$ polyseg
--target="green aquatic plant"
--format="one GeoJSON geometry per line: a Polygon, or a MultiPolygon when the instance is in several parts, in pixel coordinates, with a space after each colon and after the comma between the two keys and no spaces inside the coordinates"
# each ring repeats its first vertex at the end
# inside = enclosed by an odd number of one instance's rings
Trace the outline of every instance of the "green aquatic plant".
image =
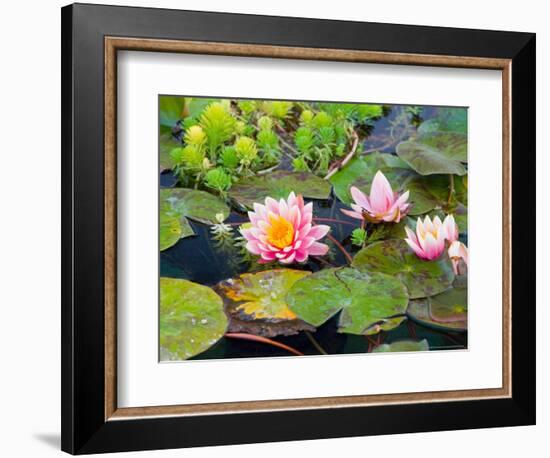
{"type": "Polygon", "coordinates": [[[222,103],[217,102],[207,106],[202,113],[200,119],[200,125],[206,134],[208,141],[208,151],[210,159],[215,163],[218,151],[224,143],[232,138],[235,132],[236,120],[222,103]]]}
{"type": "Polygon", "coordinates": [[[236,151],[234,145],[229,146],[225,146],[223,149],[220,157],[221,163],[224,167],[230,170],[236,170],[239,164],[239,158],[236,151]]]}
{"type": "Polygon", "coordinates": [[[237,138],[234,145],[235,151],[239,160],[239,163],[243,169],[249,169],[253,162],[257,158],[258,152],[256,143],[251,137],[242,136],[237,138]]]}
{"type": "Polygon", "coordinates": [[[367,240],[367,233],[365,229],[361,228],[357,228],[353,230],[351,237],[352,244],[358,246],[363,247],[365,244],[367,240]]]}
{"type": "Polygon", "coordinates": [[[290,114],[290,112],[294,106],[293,102],[285,101],[265,101],[262,105],[262,109],[265,113],[274,118],[280,121],[284,121],[290,114]]]}
{"type": "Polygon", "coordinates": [[[228,191],[232,184],[232,179],[230,175],[223,170],[223,168],[215,168],[208,171],[205,176],[205,185],[210,188],[216,190],[222,197],[226,197],[226,191],[228,191]]]}
{"type": "Polygon", "coordinates": [[[263,116],[258,119],[257,125],[259,130],[262,131],[268,131],[272,130],[274,124],[273,123],[273,119],[268,116],[263,116]]]}

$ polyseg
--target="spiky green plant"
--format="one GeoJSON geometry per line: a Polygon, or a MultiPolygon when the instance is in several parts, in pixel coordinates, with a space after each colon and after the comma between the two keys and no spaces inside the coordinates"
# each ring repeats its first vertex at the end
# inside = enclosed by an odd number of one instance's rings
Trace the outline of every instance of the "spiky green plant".
{"type": "Polygon", "coordinates": [[[262,104],[262,108],[265,113],[274,118],[283,121],[288,117],[294,105],[293,102],[285,101],[267,101],[262,104]]]}
{"type": "Polygon", "coordinates": [[[301,127],[296,130],[294,138],[295,143],[298,150],[301,154],[306,156],[310,154],[315,144],[315,140],[313,130],[307,127],[301,127]]]}
{"type": "Polygon", "coordinates": [[[277,135],[271,130],[263,130],[258,133],[256,138],[257,142],[259,148],[263,154],[262,159],[263,163],[270,165],[275,163],[279,160],[280,156],[280,152],[279,139],[277,135]]]}
{"type": "Polygon", "coordinates": [[[357,246],[362,247],[364,246],[367,240],[367,233],[365,229],[361,228],[358,228],[354,229],[351,235],[351,240],[352,244],[357,246]]]}
{"type": "Polygon", "coordinates": [[[312,111],[308,109],[304,109],[301,114],[300,117],[300,123],[304,126],[308,127],[312,127],[312,123],[315,115],[314,115],[313,111],[312,111]]]}
{"type": "Polygon", "coordinates": [[[237,105],[243,116],[247,118],[257,109],[257,102],[253,100],[241,100],[237,102],[237,105]]]}
{"type": "Polygon", "coordinates": [[[235,147],[231,145],[232,146],[225,146],[222,151],[220,158],[221,158],[221,164],[228,169],[232,170],[237,168],[239,164],[239,158],[235,150],[235,147]]]}
{"type": "Polygon", "coordinates": [[[235,132],[236,120],[228,111],[222,103],[216,102],[207,106],[202,113],[200,119],[200,125],[206,134],[208,141],[208,146],[210,159],[215,163],[218,151],[225,142],[231,139],[235,132]]]}
{"type": "Polygon", "coordinates": [[[187,145],[196,147],[199,150],[201,150],[207,139],[206,134],[201,126],[197,125],[193,125],[186,129],[184,137],[184,141],[187,145]]]}
{"type": "Polygon", "coordinates": [[[255,142],[251,137],[242,136],[237,138],[234,145],[235,150],[239,159],[239,163],[246,169],[248,169],[256,158],[258,154],[257,147],[255,142]]]}
{"type": "Polygon", "coordinates": [[[314,127],[318,129],[325,127],[331,127],[333,123],[333,118],[327,113],[323,111],[319,111],[315,116],[312,122],[314,127]]]}
{"type": "Polygon", "coordinates": [[[295,157],[292,162],[293,170],[297,172],[311,171],[306,161],[303,157],[295,157]]]}
{"type": "Polygon", "coordinates": [[[219,192],[223,196],[225,196],[226,191],[230,189],[232,182],[231,176],[225,172],[222,168],[215,168],[210,170],[206,173],[205,180],[205,184],[206,186],[219,192]]]}
{"type": "Polygon", "coordinates": [[[273,127],[273,123],[272,119],[268,116],[263,116],[258,119],[258,120],[257,124],[260,131],[268,131],[272,130],[273,127]]]}

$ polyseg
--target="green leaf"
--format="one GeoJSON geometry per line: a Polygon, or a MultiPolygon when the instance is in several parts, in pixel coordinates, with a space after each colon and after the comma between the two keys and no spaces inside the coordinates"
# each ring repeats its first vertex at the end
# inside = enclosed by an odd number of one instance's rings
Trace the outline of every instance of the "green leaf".
{"type": "Polygon", "coordinates": [[[314,326],[320,326],[341,310],[339,321],[339,332],[355,334],[371,334],[397,327],[403,320],[404,316],[395,316],[404,314],[408,301],[407,291],[402,282],[387,275],[376,273],[370,273],[350,268],[323,269],[295,283],[287,296],[287,300],[290,307],[300,318],[314,326]]]}
{"type": "Polygon", "coordinates": [[[378,346],[371,351],[374,353],[394,352],[425,351],[429,351],[429,345],[426,339],[420,341],[406,340],[397,341],[389,344],[383,344],[378,346]]]}
{"type": "Polygon", "coordinates": [[[226,312],[231,319],[229,328],[233,332],[247,332],[268,337],[279,335],[292,335],[303,329],[314,329],[298,319],[295,313],[289,309],[286,297],[289,290],[297,281],[309,275],[311,272],[291,269],[275,269],[252,273],[246,273],[236,278],[225,281],[217,285],[216,289],[223,298],[226,312]]]}
{"type": "Polygon", "coordinates": [[[408,316],[413,320],[421,324],[438,329],[461,331],[466,331],[468,325],[467,320],[468,305],[467,302],[467,283],[464,278],[457,277],[453,288],[432,297],[414,300],[410,301],[407,311],[408,316]]]}
{"type": "Polygon", "coordinates": [[[174,160],[170,153],[174,149],[183,146],[175,140],[171,133],[165,133],[160,135],[159,141],[160,167],[160,171],[168,170],[173,168],[175,164],[174,160]]]}
{"type": "Polygon", "coordinates": [[[184,116],[185,98],[176,96],[159,96],[159,110],[160,126],[171,129],[176,125],[177,121],[181,120],[184,116]]]}
{"type": "Polygon", "coordinates": [[[454,174],[462,176],[467,173],[465,168],[462,163],[467,161],[467,137],[465,134],[450,132],[435,132],[419,136],[415,139],[402,142],[397,145],[396,151],[400,158],[404,160],[408,165],[421,175],[444,174],[454,174]]]}
{"type": "Polygon", "coordinates": [[[159,245],[160,251],[166,250],[177,243],[181,239],[195,234],[188,221],[185,217],[173,209],[169,203],[165,201],[162,201],[160,206],[159,213],[159,245]]]}
{"type": "Polygon", "coordinates": [[[396,156],[386,153],[372,153],[362,157],[358,157],[353,159],[344,167],[330,178],[330,181],[333,186],[336,196],[344,203],[349,205],[352,201],[350,190],[351,186],[355,186],[368,195],[370,194],[370,188],[374,177],[377,171],[381,170],[390,182],[394,191],[400,191],[404,189],[407,183],[415,174],[408,167],[408,165],[396,156]]]}
{"type": "Polygon", "coordinates": [[[286,199],[292,191],[306,198],[317,199],[328,199],[330,194],[330,184],[326,181],[308,172],[292,172],[279,170],[267,175],[249,177],[240,180],[234,184],[229,192],[229,196],[239,204],[244,207],[251,209],[256,201],[259,203],[264,201],[266,197],[271,197],[277,199],[283,198],[286,199]]]}
{"type": "Polygon", "coordinates": [[[217,214],[223,214],[223,221],[229,216],[230,210],[228,206],[219,198],[204,191],[193,190],[185,188],[171,188],[169,189],[161,189],[160,194],[161,203],[168,202],[175,213],[201,223],[206,224],[217,224],[219,220],[215,219],[217,214]]]}
{"type": "Polygon", "coordinates": [[[184,360],[200,354],[216,343],[224,334],[227,328],[227,318],[223,310],[222,299],[210,288],[182,279],[160,278],[160,334],[161,360],[184,360]]]}
{"type": "Polygon", "coordinates": [[[362,249],[355,255],[352,266],[372,272],[381,272],[400,279],[407,287],[410,298],[418,298],[432,296],[442,292],[451,287],[454,277],[451,263],[444,252],[438,260],[430,261],[422,260],[410,249],[404,240],[391,239],[374,243],[362,249]]]}
{"type": "Polygon", "coordinates": [[[419,126],[418,131],[419,134],[425,134],[433,132],[438,132],[442,131],[447,132],[456,132],[466,134],[467,132],[467,119],[468,113],[466,108],[458,108],[438,107],[434,118],[425,121],[419,126]]]}

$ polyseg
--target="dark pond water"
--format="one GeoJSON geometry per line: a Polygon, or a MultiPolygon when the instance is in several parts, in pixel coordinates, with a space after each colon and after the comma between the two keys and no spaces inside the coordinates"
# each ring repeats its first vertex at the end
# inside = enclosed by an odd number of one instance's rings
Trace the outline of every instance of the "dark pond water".
{"type": "MultiPolygon", "coordinates": [[[[182,239],[174,246],[160,253],[160,273],[161,277],[181,278],[212,287],[221,281],[262,267],[256,263],[251,264],[238,245],[221,243],[211,237],[209,226],[190,221],[197,236],[182,239]]],[[[338,314],[313,333],[314,338],[328,354],[340,354],[363,353],[369,351],[374,343],[390,343],[404,339],[427,340],[431,350],[451,350],[467,348],[467,333],[444,332],[426,327],[407,320],[394,330],[369,337],[337,333],[338,314]]],[[[365,150],[374,149],[385,152],[394,152],[396,143],[409,136],[415,127],[410,121],[410,116],[404,116],[404,107],[392,107],[389,114],[368,128],[369,136],[363,145],[365,150]]],[[[289,352],[267,345],[250,341],[222,338],[218,343],[193,359],[209,359],[255,357],[290,356],[289,352]]],[[[359,249],[351,244],[350,234],[357,225],[356,221],[345,216],[339,209],[346,207],[333,196],[327,201],[314,201],[314,216],[322,220],[317,223],[331,225],[331,234],[352,254],[359,249]]],[[[303,332],[293,336],[280,336],[272,339],[290,346],[307,355],[316,355],[320,354],[307,335],[303,332]]],[[[332,266],[346,266],[347,262],[340,250],[329,240],[322,240],[330,246],[329,255],[325,257],[332,266]]],[[[249,221],[246,215],[233,210],[226,222],[233,225],[236,238],[238,223],[249,221]]],[[[316,260],[310,259],[306,265],[291,267],[315,272],[327,266],[316,260]]],[[[160,175],[160,187],[173,187],[177,182],[171,173],[165,172],[160,175]]],[[[436,109],[428,107],[423,109],[423,119],[427,119],[436,113],[436,109]]]]}

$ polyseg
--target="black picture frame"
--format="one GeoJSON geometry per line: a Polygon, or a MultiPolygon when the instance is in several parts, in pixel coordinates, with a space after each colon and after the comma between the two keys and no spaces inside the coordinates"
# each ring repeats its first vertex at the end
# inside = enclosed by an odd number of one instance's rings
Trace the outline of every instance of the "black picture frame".
{"type": "Polygon", "coordinates": [[[535,34],[525,33],[339,21],[79,4],[62,8],[62,396],[62,450],[76,454],[325,438],[524,425],[535,425],[535,338],[535,264],[536,242],[535,225],[522,222],[535,220],[535,34]],[[272,45],[435,55],[511,59],[512,225],[512,396],[508,398],[263,412],[105,420],[104,224],[104,40],[106,36],[272,45]],[[521,207],[521,212],[513,212],[514,206],[521,207]]]}

